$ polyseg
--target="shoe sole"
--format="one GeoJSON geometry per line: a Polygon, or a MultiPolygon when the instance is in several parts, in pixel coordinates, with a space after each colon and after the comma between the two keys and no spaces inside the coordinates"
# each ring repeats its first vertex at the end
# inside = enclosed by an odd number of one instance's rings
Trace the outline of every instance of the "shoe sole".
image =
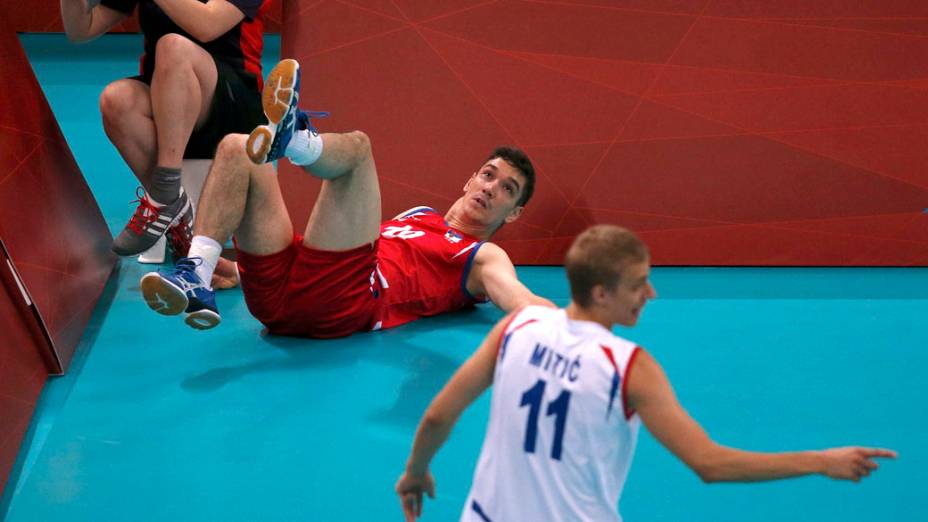
{"type": "Polygon", "coordinates": [[[221,318],[219,314],[207,309],[205,309],[187,314],[185,321],[186,324],[191,327],[198,330],[205,330],[210,329],[216,326],[221,322],[221,318]]]}
{"type": "Polygon", "coordinates": [[[254,129],[249,136],[246,143],[246,152],[253,163],[260,164],[266,163],[276,131],[276,126],[284,119],[296,94],[294,88],[298,77],[299,67],[297,60],[285,59],[276,65],[268,75],[262,93],[262,103],[264,112],[270,125],[262,125],[254,129]]]}
{"type": "Polygon", "coordinates": [[[154,311],[163,315],[177,315],[183,312],[188,306],[188,300],[183,290],[166,281],[159,276],[158,273],[152,272],[143,276],[140,282],[140,287],[147,305],[154,311]]]}
{"type": "Polygon", "coordinates": [[[263,125],[254,129],[249,136],[246,143],[246,151],[251,161],[255,164],[260,165],[267,162],[267,157],[273,141],[273,134],[268,126],[263,125]]]}

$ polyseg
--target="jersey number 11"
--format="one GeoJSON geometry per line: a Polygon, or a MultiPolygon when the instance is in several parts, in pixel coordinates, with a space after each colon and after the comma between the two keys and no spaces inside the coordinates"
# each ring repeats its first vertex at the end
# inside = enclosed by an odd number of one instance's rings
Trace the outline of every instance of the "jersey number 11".
{"type": "MultiPolygon", "coordinates": [[[[523,447],[525,452],[531,453],[535,452],[540,409],[546,384],[544,380],[539,379],[536,384],[524,392],[521,397],[520,407],[528,406],[529,410],[523,447]]],[[[554,437],[551,452],[551,458],[561,461],[563,439],[567,417],[569,402],[571,393],[564,389],[557,398],[549,403],[546,412],[546,416],[555,416],[554,423],[554,437]]]]}

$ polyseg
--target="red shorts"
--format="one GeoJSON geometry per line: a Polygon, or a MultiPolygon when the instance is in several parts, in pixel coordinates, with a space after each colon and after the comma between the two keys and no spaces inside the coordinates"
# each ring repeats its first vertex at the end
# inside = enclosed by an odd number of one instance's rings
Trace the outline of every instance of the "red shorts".
{"type": "Polygon", "coordinates": [[[377,263],[377,243],[339,252],[317,250],[302,245],[302,236],[295,235],[292,244],[279,253],[261,256],[237,251],[237,259],[243,293],[249,310],[272,334],[322,338],[342,337],[357,332],[370,330],[374,324],[374,315],[378,305],[379,281],[375,275],[377,263]]]}

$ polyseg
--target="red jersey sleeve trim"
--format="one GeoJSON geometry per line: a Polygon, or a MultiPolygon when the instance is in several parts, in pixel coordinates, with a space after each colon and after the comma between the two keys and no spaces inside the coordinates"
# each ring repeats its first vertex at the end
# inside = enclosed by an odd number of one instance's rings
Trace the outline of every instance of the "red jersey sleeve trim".
{"type": "Polygon", "coordinates": [[[524,311],[525,306],[514,313],[513,315],[505,325],[497,342],[497,357],[500,357],[500,352],[504,350],[506,345],[508,342],[511,335],[516,331],[527,325],[537,321],[537,319],[530,319],[520,324],[507,333],[507,331],[518,316],[524,311]]]}
{"type": "Polygon", "coordinates": [[[641,350],[640,346],[636,346],[629,358],[622,381],[621,392],[621,399],[626,419],[630,419],[635,413],[634,409],[629,408],[627,398],[627,391],[628,379],[636,359],[641,350]]]}

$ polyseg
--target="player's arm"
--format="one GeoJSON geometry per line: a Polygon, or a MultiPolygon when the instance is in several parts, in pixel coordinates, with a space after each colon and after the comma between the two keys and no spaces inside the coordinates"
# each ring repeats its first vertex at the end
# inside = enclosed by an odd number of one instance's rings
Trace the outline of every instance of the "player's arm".
{"type": "Polygon", "coordinates": [[[480,248],[475,256],[467,284],[468,291],[473,295],[485,295],[497,306],[505,312],[509,312],[531,304],[555,307],[550,300],[536,295],[527,288],[518,278],[513,264],[504,250],[493,243],[485,243],[480,248]]]}
{"type": "Polygon", "coordinates": [[[413,446],[405,471],[397,483],[395,488],[400,498],[406,520],[410,521],[421,515],[423,491],[434,499],[434,481],[429,472],[429,464],[438,450],[443,444],[463,411],[492,384],[500,336],[511,318],[511,313],[498,323],[487,336],[477,350],[456,372],[428,407],[418,427],[413,446]]]}
{"type": "Polygon", "coordinates": [[[636,358],[627,376],[629,406],[637,411],[643,422],[658,440],[699,475],[704,482],[731,481],[743,482],[772,480],[812,474],[821,474],[835,479],[860,480],[878,467],[873,457],[896,457],[895,452],[883,449],[856,447],[836,448],[819,451],[808,451],[777,453],[764,453],[744,451],[719,445],[712,440],[697,422],[692,419],[679,403],[665,374],[654,358],[642,350],[636,358]]]}
{"type": "Polygon", "coordinates": [[[204,43],[212,41],[227,32],[244,19],[245,15],[237,6],[225,0],[208,0],[205,4],[195,0],[154,0],[157,5],[180,27],[198,41],[204,43]]]}
{"type": "Polygon", "coordinates": [[[63,27],[69,40],[74,43],[79,43],[91,40],[105,33],[128,16],[127,14],[100,4],[99,0],[61,0],[60,4],[63,27]]]}

